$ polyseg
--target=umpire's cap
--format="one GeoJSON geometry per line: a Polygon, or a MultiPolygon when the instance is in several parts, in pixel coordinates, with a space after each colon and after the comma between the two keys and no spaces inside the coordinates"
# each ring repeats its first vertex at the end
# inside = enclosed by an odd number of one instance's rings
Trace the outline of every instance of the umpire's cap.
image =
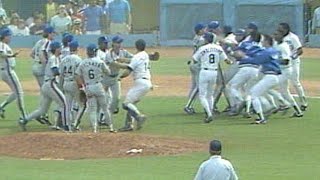
{"type": "Polygon", "coordinates": [[[109,41],[109,38],[106,36],[102,36],[98,38],[98,43],[106,43],[106,45],[109,41]]]}
{"type": "Polygon", "coordinates": [[[205,32],[207,33],[204,33],[203,37],[208,43],[212,43],[214,41],[215,35],[214,34],[210,32],[205,32]]]}
{"type": "Polygon", "coordinates": [[[120,36],[118,35],[116,35],[116,36],[112,38],[112,42],[115,43],[122,43],[124,39],[120,36]]]}
{"type": "Polygon", "coordinates": [[[52,43],[51,41],[50,48],[51,50],[55,50],[61,48],[62,47],[61,43],[57,41],[53,41],[52,43]]]}
{"type": "Polygon", "coordinates": [[[256,23],[255,22],[251,22],[247,24],[246,28],[256,30],[258,30],[258,27],[256,23]]]}
{"type": "Polygon", "coordinates": [[[0,29],[0,34],[1,38],[8,36],[12,36],[13,33],[12,32],[8,27],[5,27],[0,29]]]}
{"type": "Polygon", "coordinates": [[[214,151],[218,152],[222,150],[222,146],[220,141],[218,140],[212,140],[210,143],[210,151],[214,151]]]}
{"type": "Polygon", "coordinates": [[[135,43],[135,47],[136,45],[137,50],[141,51],[145,50],[146,44],[146,42],[142,39],[137,40],[135,43]]]}
{"type": "Polygon", "coordinates": [[[205,25],[203,23],[199,23],[195,25],[194,29],[195,33],[197,33],[201,30],[205,28],[205,25]]]}
{"type": "Polygon", "coordinates": [[[77,40],[74,40],[70,42],[69,45],[70,49],[77,49],[79,46],[79,44],[77,40]]]}
{"type": "Polygon", "coordinates": [[[217,21],[211,21],[208,25],[208,29],[217,29],[220,25],[221,24],[217,21]]]}
{"type": "Polygon", "coordinates": [[[246,34],[246,33],[245,29],[238,29],[233,33],[237,36],[245,36],[246,34]]]}
{"type": "Polygon", "coordinates": [[[53,27],[51,26],[46,26],[43,31],[44,33],[49,34],[51,33],[55,33],[55,31],[53,27]]]}

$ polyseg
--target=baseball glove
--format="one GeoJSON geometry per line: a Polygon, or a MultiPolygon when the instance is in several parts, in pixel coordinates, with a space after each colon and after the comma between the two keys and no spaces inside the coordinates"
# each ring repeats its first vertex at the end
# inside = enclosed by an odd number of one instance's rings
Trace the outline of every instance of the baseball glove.
{"type": "Polygon", "coordinates": [[[81,102],[85,103],[87,100],[86,94],[85,93],[83,89],[80,89],[79,97],[81,102]]]}
{"type": "Polygon", "coordinates": [[[150,54],[149,55],[149,59],[155,61],[159,60],[160,56],[160,53],[158,52],[154,52],[150,54]]]}

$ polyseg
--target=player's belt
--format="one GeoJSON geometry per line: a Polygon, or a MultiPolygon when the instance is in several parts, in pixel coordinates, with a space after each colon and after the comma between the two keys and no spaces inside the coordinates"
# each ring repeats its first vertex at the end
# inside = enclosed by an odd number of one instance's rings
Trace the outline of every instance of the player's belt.
{"type": "Polygon", "coordinates": [[[149,78],[143,77],[141,78],[133,79],[136,80],[142,79],[145,80],[149,80],[149,78]]]}
{"type": "Polygon", "coordinates": [[[203,70],[207,70],[216,71],[218,69],[216,68],[203,68],[203,70]]]}
{"type": "Polygon", "coordinates": [[[87,85],[85,86],[92,85],[100,83],[100,81],[96,81],[98,82],[95,82],[85,83],[87,85]]]}
{"type": "Polygon", "coordinates": [[[259,65],[249,64],[242,64],[238,66],[240,67],[238,68],[246,67],[259,68],[259,65]]]}
{"type": "Polygon", "coordinates": [[[112,74],[114,75],[110,75],[108,76],[114,78],[118,76],[118,74],[112,74]]]}
{"type": "Polygon", "coordinates": [[[263,74],[268,75],[279,75],[280,73],[272,71],[266,71],[264,72],[263,73],[263,74]]]}

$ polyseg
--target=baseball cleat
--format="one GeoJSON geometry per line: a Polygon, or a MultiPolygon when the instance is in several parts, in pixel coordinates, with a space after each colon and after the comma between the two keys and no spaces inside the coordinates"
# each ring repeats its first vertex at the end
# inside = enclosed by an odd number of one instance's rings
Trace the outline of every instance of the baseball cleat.
{"type": "Polygon", "coordinates": [[[138,130],[142,128],[142,126],[146,120],[146,116],[144,115],[140,115],[137,120],[137,125],[136,129],[138,130]]]}
{"type": "Polygon", "coordinates": [[[134,129],[130,126],[125,126],[123,127],[119,129],[118,128],[118,132],[122,132],[133,131],[134,129]]]}
{"type": "Polygon", "coordinates": [[[104,121],[99,121],[98,124],[98,126],[108,126],[108,124],[104,121]]]}
{"type": "Polygon", "coordinates": [[[246,111],[243,115],[244,118],[251,118],[251,113],[247,112],[246,111]]]}
{"type": "Polygon", "coordinates": [[[187,114],[191,115],[195,113],[195,110],[193,108],[185,107],[184,110],[187,114]]]}
{"type": "Polygon", "coordinates": [[[213,119],[213,118],[214,117],[210,116],[204,119],[204,123],[209,123],[214,120],[213,119]]]}
{"type": "Polygon", "coordinates": [[[20,118],[18,122],[19,126],[21,127],[22,131],[26,131],[27,130],[26,127],[27,121],[22,118],[20,118]]]}
{"type": "Polygon", "coordinates": [[[113,114],[118,114],[119,112],[119,108],[116,108],[113,112],[113,114]]]}
{"type": "Polygon", "coordinates": [[[301,105],[300,109],[303,111],[306,111],[308,106],[306,105],[301,105]]]}
{"type": "Polygon", "coordinates": [[[256,125],[265,124],[267,123],[267,120],[265,119],[257,119],[252,123],[250,124],[258,124],[256,125]]]}
{"type": "Polygon", "coordinates": [[[1,108],[0,109],[0,117],[3,119],[5,119],[5,110],[1,108]]]}
{"type": "Polygon", "coordinates": [[[302,113],[295,112],[289,117],[294,118],[296,117],[297,118],[303,117],[303,113],[301,112],[302,113]]]}

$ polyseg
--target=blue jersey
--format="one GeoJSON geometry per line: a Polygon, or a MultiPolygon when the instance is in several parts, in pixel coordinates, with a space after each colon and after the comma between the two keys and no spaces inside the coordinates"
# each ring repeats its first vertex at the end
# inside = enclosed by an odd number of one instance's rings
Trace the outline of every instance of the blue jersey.
{"type": "Polygon", "coordinates": [[[237,49],[238,50],[240,50],[245,53],[248,57],[243,59],[239,62],[239,65],[243,65],[247,64],[259,66],[260,64],[259,62],[255,62],[255,61],[251,59],[257,55],[257,54],[263,50],[256,42],[252,41],[245,41],[241,43],[240,43],[237,49]]]}
{"type": "MultiPolygon", "coordinates": [[[[275,75],[281,74],[281,71],[279,63],[279,54],[277,50],[271,47],[264,49],[256,53],[254,57],[248,57],[242,60],[248,63],[252,63],[259,64],[261,67],[261,72],[265,74],[277,74],[275,75]]],[[[241,59],[240,63],[242,61],[241,59]]]]}

